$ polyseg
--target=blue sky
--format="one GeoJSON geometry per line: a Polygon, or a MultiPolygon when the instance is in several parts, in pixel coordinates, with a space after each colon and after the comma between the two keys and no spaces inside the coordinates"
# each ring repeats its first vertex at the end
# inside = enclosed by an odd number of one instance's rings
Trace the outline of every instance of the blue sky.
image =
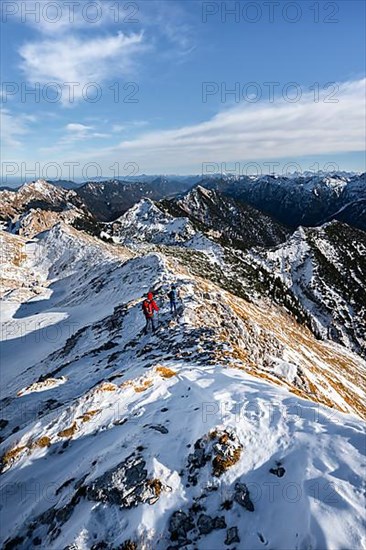
{"type": "Polygon", "coordinates": [[[131,2],[78,0],[73,7],[63,1],[3,0],[2,5],[2,175],[31,176],[33,171],[47,177],[66,176],[126,175],[132,173],[200,173],[207,169],[251,171],[255,165],[266,171],[283,171],[288,163],[296,163],[304,170],[322,169],[327,162],[346,170],[365,170],[365,124],[365,2],[356,0],[338,1],[261,2],[152,0],[131,2]],[[25,92],[38,87],[39,97],[25,92]],[[96,91],[101,97],[94,102],[96,91]]]}

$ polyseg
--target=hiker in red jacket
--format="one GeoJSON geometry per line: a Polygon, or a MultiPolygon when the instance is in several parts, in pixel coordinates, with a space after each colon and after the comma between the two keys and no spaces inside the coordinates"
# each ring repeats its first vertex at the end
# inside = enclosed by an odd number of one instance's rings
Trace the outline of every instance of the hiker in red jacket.
{"type": "Polygon", "coordinates": [[[153,293],[149,292],[147,295],[147,299],[145,299],[142,305],[142,308],[146,319],[145,334],[147,334],[150,326],[153,333],[157,330],[154,321],[154,311],[160,311],[158,306],[153,298],[153,293]]]}

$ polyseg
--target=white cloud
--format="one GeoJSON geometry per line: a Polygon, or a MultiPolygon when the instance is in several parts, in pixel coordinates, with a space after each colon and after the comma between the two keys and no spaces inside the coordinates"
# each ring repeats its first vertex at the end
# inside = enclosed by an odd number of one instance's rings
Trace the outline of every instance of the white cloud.
{"type": "Polygon", "coordinates": [[[62,129],[66,131],[60,139],[53,144],[55,145],[40,148],[40,151],[45,154],[55,153],[67,150],[71,148],[74,153],[74,146],[75,142],[86,142],[86,141],[99,138],[104,139],[109,137],[109,134],[103,133],[96,131],[94,126],[91,126],[80,123],[69,123],[62,129]]]}
{"type": "Polygon", "coordinates": [[[79,134],[81,133],[84,134],[86,133],[93,128],[92,126],[88,126],[83,124],[77,123],[70,123],[66,125],[65,129],[69,132],[73,132],[79,134]]]}
{"type": "Polygon", "coordinates": [[[17,5],[17,9],[12,8],[10,11],[14,11],[14,15],[18,20],[27,24],[39,32],[48,35],[55,35],[83,29],[88,29],[93,30],[107,23],[112,22],[117,19],[117,14],[115,2],[110,0],[93,0],[93,2],[65,2],[61,0],[52,1],[48,0],[13,0],[12,5],[17,5]]]}
{"type": "Polygon", "coordinates": [[[36,117],[31,115],[18,114],[14,114],[7,109],[1,107],[0,115],[1,140],[4,146],[15,148],[21,146],[22,144],[21,138],[30,132],[29,123],[36,121],[36,117]]]}
{"type": "Polygon", "coordinates": [[[69,102],[70,85],[65,87],[65,83],[79,83],[73,88],[75,99],[81,99],[83,88],[87,83],[96,83],[101,87],[105,80],[112,77],[120,77],[133,72],[135,55],[145,49],[142,33],[126,35],[118,31],[117,35],[88,39],[70,36],[54,40],[47,39],[39,42],[27,43],[20,48],[19,52],[23,60],[21,66],[29,81],[44,84],[52,82],[56,83],[63,88],[62,100],[65,105],[69,102]]]}
{"type": "Polygon", "coordinates": [[[63,128],[66,130],[66,134],[60,139],[60,141],[50,148],[43,149],[46,151],[56,151],[59,149],[57,148],[64,149],[72,145],[76,142],[85,141],[92,139],[99,138],[107,138],[110,136],[108,134],[95,131],[95,127],[87,125],[80,123],[69,123],[63,128]]]}
{"type": "Polygon", "coordinates": [[[242,104],[219,113],[209,120],[198,124],[169,130],[147,132],[135,139],[123,141],[115,147],[98,151],[98,159],[108,158],[112,162],[122,155],[130,162],[137,162],[142,169],[164,171],[173,170],[176,165],[199,168],[202,162],[234,162],[347,152],[364,150],[365,140],[365,79],[339,84],[338,102],[334,103],[315,102],[312,94],[304,95],[298,103],[290,103],[280,98],[274,103],[242,104]]]}
{"type": "MultiPolygon", "coordinates": [[[[141,172],[170,173],[177,171],[200,171],[203,162],[227,163],[275,160],[309,156],[340,154],[350,152],[364,151],[365,139],[365,91],[366,79],[339,83],[338,103],[314,102],[313,94],[305,95],[299,103],[289,103],[280,99],[274,103],[242,104],[220,112],[210,119],[198,124],[167,130],[144,131],[136,139],[125,139],[112,147],[92,147],[89,140],[75,152],[74,141],[88,139],[106,130],[97,123],[93,126],[73,121],[65,126],[62,141],[51,149],[60,162],[70,160],[70,155],[82,164],[93,161],[99,163],[106,174],[109,167],[122,158],[125,163],[137,163],[141,172]]],[[[26,130],[24,119],[17,119],[10,135],[15,139],[26,130]]],[[[109,125],[112,131],[108,137],[113,137],[113,126],[109,125]]],[[[44,161],[49,162],[48,156],[44,161]]]]}
{"type": "Polygon", "coordinates": [[[143,4],[143,8],[138,15],[142,24],[147,27],[156,28],[160,37],[168,41],[170,45],[168,49],[160,52],[163,57],[171,57],[184,56],[196,48],[197,40],[197,29],[194,28],[194,18],[192,10],[188,9],[190,3],[179,3],[171,1],[150,0],[143,4]]]}
{"type": "Polygon", "coordinates": [[[75,140],[97,137],[105,138],[110,136],[105,133],[96,132],[94,126],[90,126],[79,123],[68,123],[65,128],[68,132],[68,136],[75,140]]]}
{"type": "Polygon", "coordinates": [[[18,21],[25,23],[43,35],[53,38],[80,32],[94,32],[98,29],[115,26],[136,30],[141,27],[153,29],[156,38],[162,38],[168,41],[171,46],[161,54],[167,56],[179,54],[186,54],[194,48],[196,34],[193,28],[191,10],[187,10],[185,6],[173,1],[150,0],[141,4],[137,2],[116,2],[116,0],[100,0],[71,2],[43,0],[14,0],[11,4],[18,4],[16,13],[8,18],[16,17],[18,21]]]}

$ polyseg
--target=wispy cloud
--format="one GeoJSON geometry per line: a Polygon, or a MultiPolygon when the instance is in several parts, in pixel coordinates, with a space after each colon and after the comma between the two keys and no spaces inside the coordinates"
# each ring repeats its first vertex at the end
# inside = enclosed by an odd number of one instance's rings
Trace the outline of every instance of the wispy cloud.
{"type": "Polygon", "coordinates": [[[66,130],[70,132],[74,132],[77,134],[81,133],[85,133],[91,129],[92,129],[92,127],[79,123],[68,123],[66,126],[66,130]]]}
{"type": "Polygon", "coordinates": [[[22,63],[21,67],[26,75],[28,81],[33,82],[47,83],[54,82],[60,85],[65,91],[62,97],[64,104],[68,103],[70,86],[66,88],[65,83],[78,83],[74,88],[75,99],[81,99],[84,85],[95,82],[100,86],[108,79],[114,76],[119,78],[133,72],[135,56],[144,49],[142,33],[126,35],[120,32],[116,35],[89,39],[70,36],[55,40],[46,39],[38,42],[28,43],[22,46],[19,51],[22,58],[22,63]]]}
{"type": "Polygon", "coordinates": [[[94,139],[104,139],[110,137],[109,134],[96,131],[96,127],[75,122],[67,124],[63,129],[64,135],[51,146],[43,147],[39,150],[43,153],[56,153],[62,151],[69,150],[67,149],[73,150],[75,142],[87,142],[94,139]]]}
{"type": "Polygon", "coordinates": [[[1,138],[3,145],[12,148],[17,148],[22,146],[22,138],[30,132],[30,123],[36,122],[36,118],[32,115],[18,114],[13,113],[9,110],[1,107],[0,112],[0,116],[1,138]]]}
{"type": "Polygon", "coordinates": [[[114,160],[122,154],[130,162],[137,162],[141,168],[162,171],[174,170],[177,165],[198,168],[202,162],[231,162],[336,153],[364,150],[365,138],[365,79],[356,81],[340,83],[338,101],[334,103],[314,102],[313,94],[305,95],[299,103],[289,103],[282,99],[270,104],[243,104],[219,113],[209,120],[195,125],[166,130],[147,132],[135,139],[122,141],[115,147],[98,151],[98,158],[114,160]]]}
{"type": "Polygon", "coordinates": [[[116,4],[114,0],[93,0],[93,2],[66,2],[59,0],[52,2],[48,0],[13,0],[12,4],[18,8],[14,10],[14,15],[20,22],[25,23],[44,35],[54,36],[81,30],[89,30],[93,31],[102,26],[117,20],[119,14],[116,4]]]}
{"type": "Polygon", "coordinates": [[[197,42],[197,35],[190,14],[192,10],[187,9],[190,3],[180,3],[173,0],[169,0],[169,3],[159,0],[150,0],[149,2],[145,2],[139,15],[141,23],[147,28],[155,29],[161,38],[165,40],[170,44],[170,48],[160,53],[166,57],[170,57],[185,56],[195,49],[197,42]]]}
{"type": "Polygon", "coordinates": [[[133,120],[131,121],[127,121],[124,123],[113,124],[112,127],[112,132],[114,133],[129,132],[137,128],[141,128],[149,125],[149,121],[145,120],[133,120]]]}
{"type": "Polygon", "coordinates": [[[78,141],[93,138],[105,138],[109,135],[105,133],[96,132],[93,126],[90,126],[79,123],[68,123],[65,128],[67,131],[67,135],[63,139],[68,142],[71,141],[78,141]]]}

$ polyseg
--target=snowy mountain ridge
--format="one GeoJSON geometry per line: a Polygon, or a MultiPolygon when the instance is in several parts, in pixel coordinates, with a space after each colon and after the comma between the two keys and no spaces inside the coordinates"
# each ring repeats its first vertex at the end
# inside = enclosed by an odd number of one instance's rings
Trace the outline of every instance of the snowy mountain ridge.
{"type": "Polygon", "coordinates": [[[248,249],[254,246],[272,246],[285,241],[290,232],[290,228],[280,224],[274,219],[251,207],[243,204],[214,190],[210,190],[199,185],[180,197],[161,201],[158,205],[174,216],[187,216],[196,229],[221,238],[223,244],[240,248],[248,249]]]}
{"type": "MultiPolygon", "coordinates": [[[[365,425],[356,415],[364,416],[362,380],[366,367],[360,358],[339,346],[320,342],[279,308],[264,302],[248,303],[206,279],[192,275],[179,260],[179,247],[152,244],[148,253],[102,242],[62,223],[30,243],[10,234],[7,238],[21,241],[23,257],[14,264],[14,272],[23,265],[38,275],[38,288],[33,299],[22,300],[19,289],[10,288],[5,298],[3,334],[8,335],[4,347],[6,381],[2,401],[2,486],[5,491],[3,547],[23,549],[39,545],[52,549],[200,548],[204,549],[277,547],[282,548],[361,548],[364,543],[361,466],[365,425]],[[155,336],[142,334],[141,295],[152,289],[161,308],[159,329],[155,336]],[[177,283],[181,299],[179,322],[171,317],[164,299],[172,281],[177,283]],[[6,490],[15,484],[20,490],[6,490]]],[[[182,247],[192,257],[202,253],[182,247]]],[[[30,277],[28,293],[34,289],[30,277]]]]}
{"type": "Polygon", "coordinates": [[[216,261],[215,255],[221,256],[221,248],[200,232],[195,229],[189,219],[184,217],[179,218],[175,217],[164,211],[150,199],[147,198],[142,200],[114,222],[104,224],[101,234],[101,238],[110,239],[115,243],[127,245],[133,248],[151,248],[151,245],[160,245],[175,246],[180,245],[202,251],[209,254],[214,261],[216,261]]]}
{"type": "MultiPolygon", "coordinates": [[[[331,222],[319,228],[300,228],[291,236],[288,229],[269,218],[220,195],[215,192],[198,187],[181,198],[155,203],[149,199],[144,199],[113,223],[105,224],[102,236],[133,247],[151,249],[151,245],[181,246],[203,252],[210,261],[205,269],[212,272],[207,276],[216,280],[228,279],[225,288],[238,291],[238,282],[247,297],[268,295],[278,303],[291,308],[298,319],[302,317],[305,324],[321,339],[329,338],[364,356],[366,355],[364,328],[366,321],[366,290],[364,281],[366,277],[366,265],[364,261],[366,246],[366,234],[338,222],[331,222]],[[214,261],[216,269],[210,264],[214,261]]],[[[199,274],[205,262],[200,262],[197,269],[199,274]]],[[[188,255],[184,261],[191,264],[191,259],[188,255]]]]}
{"type": "Polygon", "coordinates": [[[183,241],[193,236],[195,232],[187,218],[176,219],[168,214],[163,213],[150,199],[146,198],[140,201],[123,215],[110,224],[106,224],[104,234],[107,234],[108,228],[112,227],[114,241],[123,243],[139,241],[144,242],[153,242],[171,244],[178,241],[183,241]],[[115,233],[118,233],[118,238],[115,233]]]}
{"type": "Polygon", "coordinates": [[[0,540],[5,550],[26,550],[37,547],[67,550],[220,550],[276,548],[298,550],[360,548],[366,545],[363,517],[363,475],[365,431],[366,363],[358,352],[364,340],[362,332],[365,246],[363,232],[334,221],[320,228],[299,228],[294,234],[270,217],[199,186],[186,195],[156,203],[146,197],[113,222],[103,224],[102,240],[61,221],[30,239],[7,232],[0,232],[3,249],[2,314],[1,476],[3,527],[0,540]],[[144,334],[143,297],[151,290],[160,307],[157,334],[144,334]],[[173,282],[179,293],[178,318],[171,316],[167,296],[173,282]]]}

